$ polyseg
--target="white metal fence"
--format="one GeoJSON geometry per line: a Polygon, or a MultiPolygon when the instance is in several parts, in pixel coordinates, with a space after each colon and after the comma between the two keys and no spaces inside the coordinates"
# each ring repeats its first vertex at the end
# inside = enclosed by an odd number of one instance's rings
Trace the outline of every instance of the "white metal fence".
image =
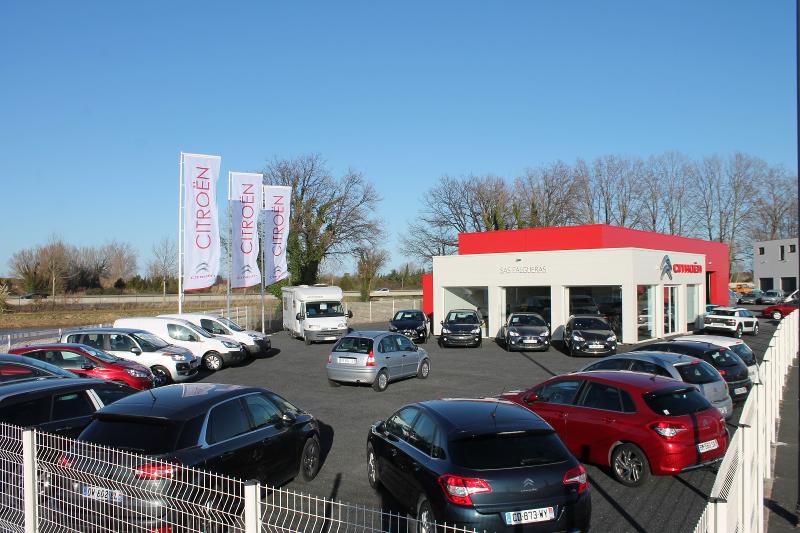
{"type": "MultiPolygon", "coordinates": [[[[0,531],[26,533],[44,532],[149,533],[199,532],[204,533],[264,533],[405,532],[418,531],[418,522],[412,517],[345,503],[229,477],[139,454],[0,423],[0,531]]],[[[435,531],[452,533],[469,531],[452,526],[437,524],[435,531]]]]}
{"type": "Polygon", "coordinates": [[[779,324],[759,368],[760,383],[756,384],[745,402],[737,429],[721,464],[707,505],[695,529],[695,533],[760,532],[764,531],[764,480],[772,476],[772,446],[776,443],[780,404],[787,375],[798,352],[798,325],[800,313],[796,312],[784,318],[779,324]]]}

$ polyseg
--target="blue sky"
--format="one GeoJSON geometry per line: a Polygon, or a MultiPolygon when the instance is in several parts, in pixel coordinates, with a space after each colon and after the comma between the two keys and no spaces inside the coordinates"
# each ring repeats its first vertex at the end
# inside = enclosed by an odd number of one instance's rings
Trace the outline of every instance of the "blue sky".
{"type": "Polygon", "coordinates": [[[397,264],[403,260],[394,248],[398,232],[417,212],[421,195],[443,174],[493,173],[510,176],[541,163],[614,153],[642,156],[674,149],[693,155],[744,151],[797,171],[795,20],[794,2],[689,1],[643,2],[508,1],[504,2],[151,2],[34,2],[10,0],[0,3],[0,144],[2,207],[0,273],[8,272],[8,257],[22,247],[43,242],[54,232],[73,244],[100,244],[112,238],[133,243],[141,251],[143,267],[153,242],[176,233],[179,151],[222,155],[222,172],[260,170],[268,159],[318,151],[336,174],[352,166],[372,180],[383,197],[380,214],[390,229],[390,248],[397,264]]]}

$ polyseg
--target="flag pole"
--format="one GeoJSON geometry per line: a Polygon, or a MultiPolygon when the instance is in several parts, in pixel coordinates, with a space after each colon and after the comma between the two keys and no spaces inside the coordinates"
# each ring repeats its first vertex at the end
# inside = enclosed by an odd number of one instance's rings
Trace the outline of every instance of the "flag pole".
{"type": "Polygon", "coordinates": [[[183,244],[183,178],[184,154],[181,150],[180,154],[179,165],[179,213],[178,236],[178,314],[182,313],[183,295],[183,266],[182,262],[183,244]]]}
{"type": "MultiPolygon", "coordinates": [[[[265,310],[264,306],[265,290],[266,277],[265,258],[266,239],[265,222],[262,218],[261,225],[262,240],[261,245],[261,304],[261,329],[262,333],[265,333],[265,310]]],[[[264,209],[266,197],[263,190],[263,182],[262,184],[262,208],[260,211],[259,215],[266,219],[266,214],[264,209]]]]}
{"type": "Polygon", "coordinates": [[[232,205],[232,193],[231,189],[232,183],[232,175],[230,170],[228,173],[228,230],[229,228],[228,237],[228,265],[227,288],[227,296],[226,300],[227,304],[227,317],[230,318],[231,310],[231,287],[232,265],[232,205]]]}

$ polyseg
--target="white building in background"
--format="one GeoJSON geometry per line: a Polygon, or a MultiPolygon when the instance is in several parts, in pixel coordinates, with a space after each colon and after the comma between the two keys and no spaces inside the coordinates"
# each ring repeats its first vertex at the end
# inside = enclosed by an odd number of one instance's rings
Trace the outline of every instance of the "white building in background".
{"type": "Polygon", "coordinates": [[[755,242],[754,247],[753,263],[754,275],[754,284],[763,291],[775,289],[782,290],[788,294],[798,289],[798,270],[800,266],[798,259],[798,238],[755,242]]]}

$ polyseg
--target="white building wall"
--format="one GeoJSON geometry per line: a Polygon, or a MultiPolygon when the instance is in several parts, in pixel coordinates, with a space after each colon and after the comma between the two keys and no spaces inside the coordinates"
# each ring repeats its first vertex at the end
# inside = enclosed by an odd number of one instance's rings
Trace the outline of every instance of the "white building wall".
{"type": "Polygon", "coordinates": [[[773,288],[781,290],[781,277],[793,277],[797,280],[800,263],[798,259],[798,238],[786,239],[756,242],[754,246],[753,264],[754,272],[754,283],[760,288],[760,278],[773,278],[773,288]],[[785,252],[783,261],[780,260],[780,246],[784,246],[785,252]],[[759,254],[759,248],[764,248],[764,255],[759,254]],[[790,252],[790,246],[794,246],[795,252],[790,252]]]}

